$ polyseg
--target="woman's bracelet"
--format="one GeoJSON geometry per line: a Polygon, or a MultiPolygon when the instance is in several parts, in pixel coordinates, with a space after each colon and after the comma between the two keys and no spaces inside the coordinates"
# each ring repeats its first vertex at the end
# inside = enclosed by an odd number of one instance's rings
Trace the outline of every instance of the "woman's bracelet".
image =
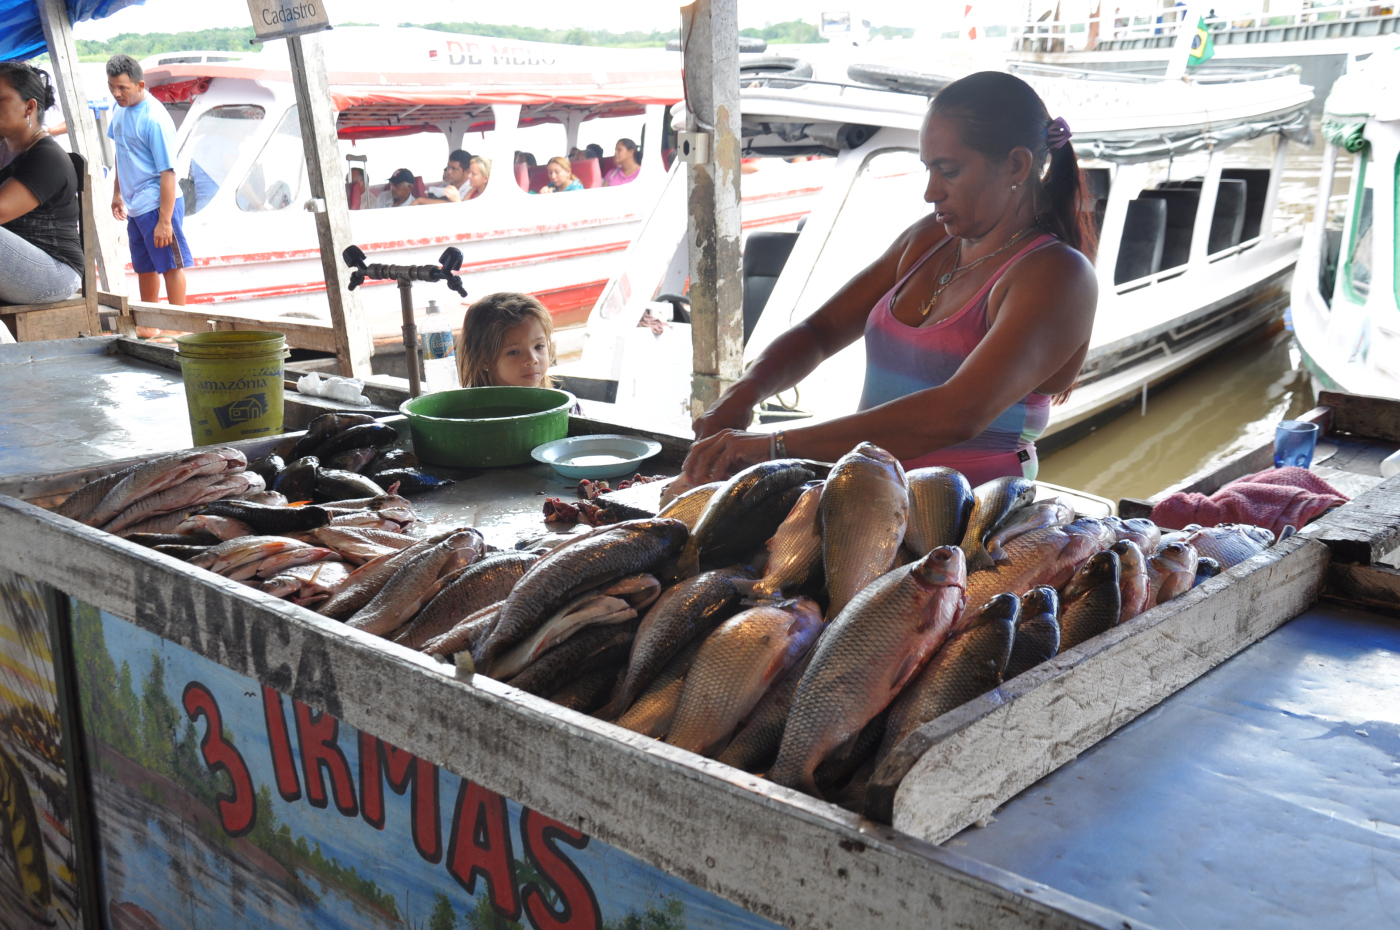
{"type": "Polygon", "coordinates": [[[785,432],[777,432],[775,433],[770,433],[769,456],[770,461],[782,458],[787,458],[788,454],[785,443],[785,432]]]}

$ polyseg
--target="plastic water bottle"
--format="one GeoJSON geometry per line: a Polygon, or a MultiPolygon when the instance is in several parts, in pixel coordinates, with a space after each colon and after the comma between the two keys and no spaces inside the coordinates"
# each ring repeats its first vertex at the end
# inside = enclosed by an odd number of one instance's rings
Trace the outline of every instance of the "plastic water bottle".
{"type": "Polygon", "coordinates": [[[1380,471],[1383,478],[1390,478],[1400,473],[1400,450],[1385,458],[1380,465],[1380,471]]]}
{"type": "Polygon", "coordinates": [[[419,329],[424,372],[424,390],[430,393],[460,388],[450,316],[442,314],[435,300],[429,300],[426,316],[419,329]]]}

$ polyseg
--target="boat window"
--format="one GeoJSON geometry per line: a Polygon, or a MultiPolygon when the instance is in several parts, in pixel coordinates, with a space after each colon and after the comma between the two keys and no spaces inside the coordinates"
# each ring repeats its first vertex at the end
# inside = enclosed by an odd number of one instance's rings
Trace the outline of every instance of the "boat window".
{"type": "Polygon", "coordinates": [[[305,169],[305,156],[302,144],[297,107],[293,106],[288,110],[237,190],[237,202],[240,209],[251,212],[284,210],[297,201],[302,188],[305,169]]]}
{"type": "Polygon", "coordinates": [[[1368,152],[1361,165],[1360,171],[1361,175],[1348,254],[1345,280],[1352,296],[1364,300],[1369,294],[1372,274],[1373,242],[1374,180],[1368,176],[1371,157],[1368,152]]]}
{"type": "Polygon", "coordinates": [[[252,105],[229,105],[211,108],[200,115],[198,121],[186,137],[176,157],[175,169],[185,193],[185,215],[197,213],[209,204],[258,131],[265,116],[264,107],[252,105]]]}

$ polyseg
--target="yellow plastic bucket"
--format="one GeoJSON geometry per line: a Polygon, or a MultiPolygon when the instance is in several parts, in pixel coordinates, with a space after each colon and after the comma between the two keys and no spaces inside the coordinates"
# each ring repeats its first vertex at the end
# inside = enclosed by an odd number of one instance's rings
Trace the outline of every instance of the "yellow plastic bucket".
{"type": "Polygon", "coordinates": [[[198,446],[279,434],[283,428],[284,361],[289,355],[283,334],[272,332],[242,331],[218,331],[177,337],[178,357],[181,365],[194,444],[198,446]]]}

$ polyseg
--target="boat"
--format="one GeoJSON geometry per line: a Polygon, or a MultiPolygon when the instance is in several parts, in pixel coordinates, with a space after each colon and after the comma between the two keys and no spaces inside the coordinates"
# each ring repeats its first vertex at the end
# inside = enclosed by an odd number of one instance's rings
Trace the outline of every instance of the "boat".
{"type": "MultiPolygon", "coordinates": [[[[1292,67],[1191,74],[1186,81],[1010,61],[1006,67],[1035,86],[1053,114],[1065,116],[1094,201],[1101,242],[1096,260],[1100,297],[1089,355],[1069,402],[1055,407],[1043,443],[1065,443],[1209,354],[1282,318],[1302,233],[1274,214],[1289,139],[1311,144],[1308,110],[1313,94],[1292,67]],[[1240,142],[1277,139],[1267,152],[1240,142]]],[[[929,208],[922,200],[923,171],[917,160],[917,132],[931,95],[952,77],[866,64],[861,50],[813,66],[813,75],[751,80],[742,92],[744,154],[793,157],[833,155],[835,164],[802,232],[748,238],[745,279],[772,291],[757,308],[745,297],[746,362],[781,333],[808,315],[929,208]],[[779,257],[771,262],[751,261],[756,244],[779,257]],[[774,281],[750,279],[751,269],[774,281]]],[[[667,392],[690,389],[688,380],[666,370],[684,351],[627,331],[663,284],[652,289],[640,259],[646,250],[665,261],[671,254],[640,240],[633,248],[639,260],[628,262],[595,307],[578,373],[620,381],[616,393],[659,415],[675,416],[676,403],[667,392]],[[622,280],[632,296],[626,313],[618,312],[622,280]]],[[[863,346],[858,342],[829,360],[797,387],[760,411],[769,426],[797,417],[829,418],[854,412],[864,374],[863,346]]]]}
{"type": "Polygon", "coordinates": [[[1313,221],[1307,226],[1292,289],[1291,321],[1304,364],[1317,384],[1330,390],[1400,399],[1400,279],[1397,275],[1395,245],[1398,239],[1396,164],[1400,154],[1400,54],[1399,46],[1351,63],[1326,100],[1322,128],[1328,142],[1318,183],[1317,205],[1313,221]],[[1343,199],[1342,216],[1334,220],[1332,191],[1339,158],[1355,159],[1352,189],[1343,199]]]}

